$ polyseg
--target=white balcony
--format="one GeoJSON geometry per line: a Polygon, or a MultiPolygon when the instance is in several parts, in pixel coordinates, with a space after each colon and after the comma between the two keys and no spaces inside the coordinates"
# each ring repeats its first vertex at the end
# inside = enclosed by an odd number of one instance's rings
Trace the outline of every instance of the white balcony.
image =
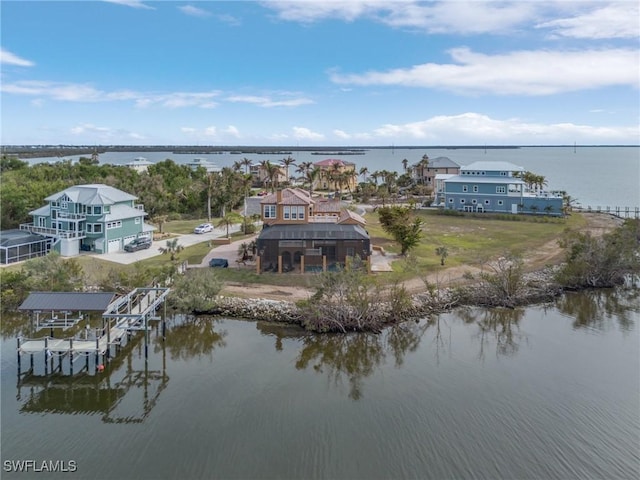
{"type": "Polygon", "coordinates": [[[86,236],[85,232],[81,231],[68,230],[64,230],[52,228],[35,226],[32,224],[20,224],[20,230],[25,230],[33,233],[55,238],[68,239],[78,239],[85,238],[86,236]]]}

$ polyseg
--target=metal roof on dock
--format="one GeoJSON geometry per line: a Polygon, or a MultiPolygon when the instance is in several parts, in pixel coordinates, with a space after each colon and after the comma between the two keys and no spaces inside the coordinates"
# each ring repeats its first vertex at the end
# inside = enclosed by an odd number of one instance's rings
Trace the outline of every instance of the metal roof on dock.
{"type": "Polygon", "coordinates": [[[115,298],[116,294],[111,292],[32,292],[17,310],[28,311],[97,311],[104,312],[115,298]]]}

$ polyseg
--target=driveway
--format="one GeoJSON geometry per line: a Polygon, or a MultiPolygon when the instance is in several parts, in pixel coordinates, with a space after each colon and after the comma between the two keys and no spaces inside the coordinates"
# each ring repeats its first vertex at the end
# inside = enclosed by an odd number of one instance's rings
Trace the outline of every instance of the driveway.
{"type": "MultiPolygon", "coordinates": [[[[134,252],[128,252],[122,251],[97,255],[90,255],[103,260],[121,264],[131,264],[141,260],[147,259],[161,254],[160,249],[166,247],[167,238],[163,240],[153,241],[151,247],[147,249],[134,252]]],[[[178,239],[178,244],[186,247],[209,241],[216,238],[226,237],[227,232],[226,229],[216,228],[211,232],[203,234],[193,234],[175,235],[168,240],[178,239]]],[[[240,230],[240,225],[235,225],[229,228],[229,233],[233,233],[240,230]]],[[[235,265],[236,257],[233,257],[233,264],[235,265]]],[[[231,260],[228,261],[231,265],[231,260]]],[[[220,247],[216,247],[215,250],[220,247]]]]}

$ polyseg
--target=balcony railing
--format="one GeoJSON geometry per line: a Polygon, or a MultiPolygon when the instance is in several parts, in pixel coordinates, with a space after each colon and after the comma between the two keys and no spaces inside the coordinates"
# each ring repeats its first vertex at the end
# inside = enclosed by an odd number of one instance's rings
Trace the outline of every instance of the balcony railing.
{"type": "Polygon", "coordinates": [[[69,239],[75,238],[78,239],[85,238],[86,236],[85,232],[81,231],[68,230],[64,230],[52,228],[36,226],[32,224],[20,224],[20,230],[25,230],[33,233],[56,238],[69,239]]]}
{"type": "Polygon", "coordinates": [[[87,217],[86,214],[80,214],[72,213],[61,211],[60,210],[57,214],[56,219],[60,219],[69,220],[79,221],[86,220],[87,217]]]}
{"type": "Polygon", "coordinates": [[[327,216],[313,215],[308,217],[308,222],[311,223],[337,223],[340,217],[336,216],[327,216]]]}

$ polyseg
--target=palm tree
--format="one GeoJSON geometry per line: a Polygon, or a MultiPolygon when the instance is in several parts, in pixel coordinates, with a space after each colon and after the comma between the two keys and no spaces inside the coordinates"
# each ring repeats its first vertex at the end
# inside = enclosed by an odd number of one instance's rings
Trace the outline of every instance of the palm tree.
{"type": "Polygon", "coordinates": [[[440,256],[441,265],[443,266],[445,265],[445,261],[448,256],[448,250],[446,246],[441,246],[436,248],[436,251],[435,251],[438,256],[440,256]]]}
{"type": "Polygon", "coordinates": [[[425,154],[421,159],[418,164],[418,166],[421,170],[421,171],[420,175],[421,183],[425,184],[425,172],[428,168],[429,162],[429,158],[427,154],[425,154]]]}
{"type": "Polygon", "coordinates": [[[362,175],[363,181],[364,182],[366,182],[367,175],[369,172],[368,168],[365,166],[366,167],[361,167],[359,171],[359,175],[362,175]]]}
{"type": "Polygon", "coordinates": [[[305,181],[308,185],[309,197],[312,197],[314,185],[316,181],[320,178],[322,174],[322,170],[318,167],[314,167],[306,171],[305,176],[305,181]]]}
{"type": "Polygon", "coordinates": [[[216,225],[217,228],[221,228],[226,227],[226,237],[229,238],[229,228],[233,225],[241,222],[240,216],[234,212],[230,212],[220,219],[216,225]]]}
{"type": "Polygon", "coordinates": [[[290,182],[289,167],[290,165],[294,165],[296,160],[290,156],[286,158],[281,160],[280,163],[285,167],[286,171],[286,182],[288,183],[290,182]]]}
{"type": "Polygon", "coordinates": [[[264,178],[263,183],[266,189],[268,183],[273,194],[277,185],[277,177],[279,173],[279,169],[277,165],[273,164],[268,160],[260,161],[260,164],[264,172],[265,177],[264,178]]]}
{"type": "Polygon", "coordinates": [[[252,164],[252,160],[249,159],[245,157],[240,161],[240,165],[244,166],[245,168],[245,174],[249,174],[249,170],[252,164]]]}
{"type": "Polygon", "coordinates": [[[166,247],[160,247],[159,250],[162,254],[169,254],[172,262],[176,260],[177,255],[184,249],[184,246],[178,244],[178,238],[174,238],[176,239],[166,241],[166,247]]]}

